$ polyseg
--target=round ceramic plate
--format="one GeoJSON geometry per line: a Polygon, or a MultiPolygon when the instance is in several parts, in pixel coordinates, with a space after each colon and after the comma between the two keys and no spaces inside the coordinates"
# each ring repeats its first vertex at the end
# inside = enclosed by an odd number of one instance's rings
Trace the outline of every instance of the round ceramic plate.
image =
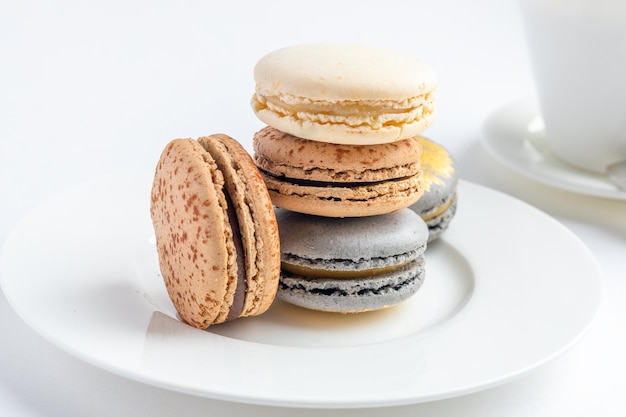
{"type": "Polygon", "coordinates": [[[549,150],[542,120],[540,116],[537,101],[531,98],[514,101],[498,109],[487,118],[483,125],[483,133],[481,137],[481,142],[483,146],[492,156],[519,173],[527,177],[542,183],[565,190],[592,196],[596,196],[620,200],[626,200],[626,191],[621,190],[611,181],[607,175],[594,174],[569,165],[556,158],[549,150]]]}
{"type": "Polygon", "coordinates": [[[588,249],[565,227],[539,210],[501,193],[465,181],[459,184],[459,209],[447,232],[426,250],[427,274],[423,287],[412,299],[394,308],[352,316],[310,311],[276,301],[266,314],[200,330],[179,322],[161,281],[148,209],[150,179],[131,173],[88,182],[57,197],[26,216],[7,239],[0,260],[2,286],[8,300],[25,322],[54,344],[89,363],[134,380],[189,394],[249,403],[305,407],[367,407],[417,403],[463,395],[500,384],[524,374],[559,355],[580,338],[591,323],[600,301],[600,272],[588,249]]]}

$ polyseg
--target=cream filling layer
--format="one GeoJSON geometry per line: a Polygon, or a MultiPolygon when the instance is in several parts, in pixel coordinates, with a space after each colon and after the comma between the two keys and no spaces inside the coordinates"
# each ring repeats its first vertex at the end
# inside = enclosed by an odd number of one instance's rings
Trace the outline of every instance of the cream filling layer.
{"type": "Polygon", "coordinates": [[[366,277],[376,275],[393,272],[400,269],[413,260],[408,260],[405,262],[394,265],[358,270],[339,270],[316,268],[308,266],[291,264],[286,262],[281,262],[281,269],[296,275],[320,278],[345,278],[345,279],[366,277]]]}
{"type": "Polygon", "coordinates": [[[434,218],[439,216],[445,212],[450,206],[452,202],[455,199],[451,198],[448,198],[448,200],[434,210],[430,212],[421,215],[421,216],[424,221],[428,221],[434,219],[434,218]]]}
{"type": "Polygon", "coordinates": [[[329,101],[315,100],[289,95],[267,96],[257,91],[252,100],[252,106],[256,112],[267,111],[274,113],[280,116],[310,123],[345,125],[351,127],[367,126],[374,130],[381,129],[387,126],[399,126],[414,122],[428,117],[434,113],[434,94],[430,92],[419,96],[403,100],[359,100],[329,101]]]}

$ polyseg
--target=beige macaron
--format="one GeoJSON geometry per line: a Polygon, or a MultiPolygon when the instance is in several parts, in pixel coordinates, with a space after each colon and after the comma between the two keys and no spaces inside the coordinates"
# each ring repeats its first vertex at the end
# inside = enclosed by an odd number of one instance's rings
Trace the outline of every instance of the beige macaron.
{"type": "Polygon", "coordinates": [[[175,139],[168,144],[162,153],[156,168],[151,194],[151,212],[161,273],[168,293],[181,319],[188,324],[201,328],[242,317],[261,314],[269,308],[276,294],[280,271],[280,254],[278,230],[274,211],[266,186],[250,156],[238,142],[225,135],[213,135],[197,139],[175,139]]]}
{"type": "Polygon", "coordinates": [[[360,45],[338,44],[309,44],[289,47],[274,51],[261,58],[254,67],[255,93],[251,101],[252,107],[257,117],[268,125],[287,133],[306,139],[341,144],[364,145],[394,142],[416,136],[430,126],[435,116],[435,100],[437,81],[434,71],[415,57],[395,51],[360,45]]]}
{"type": "Polygon", "coordinates": [[[423,175],[420,162],[422,149],[417,139],[411,138],[391,143],[358,146],[326,143],[299,138],[267,126],[255,134],[253,139],[254,159],[262,174],[273,202],[276,206],[302,213],[330,217],[359,217],[389,213],[411,205],[419,199],[423,192],[423,175]]]}

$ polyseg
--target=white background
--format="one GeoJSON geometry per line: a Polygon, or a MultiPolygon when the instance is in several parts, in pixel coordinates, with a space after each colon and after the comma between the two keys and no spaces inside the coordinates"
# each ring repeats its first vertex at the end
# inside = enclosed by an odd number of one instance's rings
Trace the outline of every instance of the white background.
{"type": "MultiPolygon", "coordinates": [[[[57,2],[0,2],[0,243],[24,213],[71,185],[128,167],[152,170],[164,145],[172,138],[226,132],[250,148],[252,133],[263,126],[250,111],[249,100],[254,88],[252,69],[256,61],[268,51],[293,44],[325,41],[362,43],[397,49],[417,56],[436,69],[440,79],[437,120],[425,135],[445,145],[455,157],[462,179],[481,183],[527,201],[563,222],[587,244],[603,268],[605,297],[595,324],[585,338],[567,353],[516,382],[460,398],[385,410],[297,411],[301,415],[473,416],[619,416],[626,415],[626,305],[626,203],[574,194],[540,185],[516,174],[487,155],[478,143],[482,121],[501,105],[535,93],[516,2],[512,0],[319,1],[303,3],[269,0],[262,2],[159,1],[57,2]]],[[[192,397],[140,384],[90,366],[55,348],[27,327],[0,296],[0,416],[212,415],[294,415],[294,409],[251,406],[192,397]]]]}

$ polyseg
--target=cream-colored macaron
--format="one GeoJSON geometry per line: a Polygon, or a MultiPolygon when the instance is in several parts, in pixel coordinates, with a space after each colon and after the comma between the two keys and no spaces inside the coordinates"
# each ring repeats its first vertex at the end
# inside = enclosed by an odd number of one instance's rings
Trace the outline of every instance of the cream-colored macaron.
{"type": "Polygon", "coordinates": [[[393,142],[417,136],[432,124],[435,114],[435,100],[437,81],[434,71],[415,57],[398,52],[369,46],[342,44],[309,44],[289,47],[274,51],[261,58],[254,68],[255,90],[251,103],[255,113],[260,120],[279,130],[304,139],[340,144],[367,145],[393,142]]]}

